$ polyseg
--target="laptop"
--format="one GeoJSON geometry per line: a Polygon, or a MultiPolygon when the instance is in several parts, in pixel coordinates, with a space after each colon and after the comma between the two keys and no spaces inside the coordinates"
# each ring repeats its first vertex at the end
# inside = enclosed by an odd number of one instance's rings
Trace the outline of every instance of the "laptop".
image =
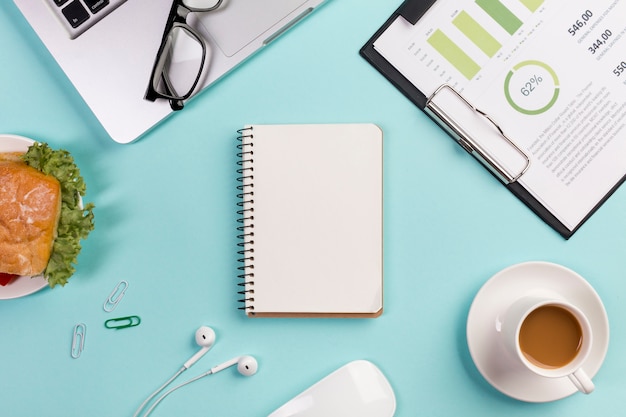
{"type": "MultiPolygon", "coordinates": [[[[159,99],[154,102],[143,99],[172,5],[172,0],[14,0],[16,5],[68,77],[112,139],[119,143],[126,144],[138,139],[161,121],[173,113],[168,100],[159,99]]],[[[189,23],[203,35],[209,46],[210,62],[201,88],[205,89],[308,15],[326,0],[225,0],[216,11],[190,14],[189,23]]]]}

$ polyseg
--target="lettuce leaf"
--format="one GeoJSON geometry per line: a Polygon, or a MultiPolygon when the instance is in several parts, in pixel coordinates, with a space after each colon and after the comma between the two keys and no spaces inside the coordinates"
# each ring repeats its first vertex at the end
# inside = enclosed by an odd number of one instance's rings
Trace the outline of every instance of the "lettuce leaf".
{"type": "Polygon", "coordinates": [[[81,249],[80,239],[85,239],[94,228],[94,204],[90,203],[86,204],[81,208],[81,197],[85,195],[86,186],[78,168],[69,152],[65,150],[53,150],[45,143],[37,142],[30,146],[27,152],[22,156],[22,160],[30,166],[46,174],[57,178],[61,186],[62,201],[61,212],[56,237],[49,262],[43,274],[47,278],[49,286],[53,288],[58,285],[64,286],[75,271],[74,266],[77,262],[77,257],[81,249]]]}

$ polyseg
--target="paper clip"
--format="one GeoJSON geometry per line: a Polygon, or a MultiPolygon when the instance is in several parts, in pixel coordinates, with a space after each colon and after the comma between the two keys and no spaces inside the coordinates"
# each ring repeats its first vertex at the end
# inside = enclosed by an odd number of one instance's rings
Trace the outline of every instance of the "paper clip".
{"type": "Polygon", "coordinates": [[[76,325],[75,324],[74,328],[71,349],[71,356],[75,359],[79,358],[84,348],[85,339],[86,333],[86,326],[84,323],[80,323],[76,325]]]}
{"type": "Polygon", "coordinates": [[[121,329],[125,328],[138,326],[141,322],[140,316],[133,315],[135,316],[130,316],[111,319],[105,321],[104,326],[109,329],[121,329]]]}
{"type": "Polygon", "coordinates": [[[123,280],[118,283],[118,284],[113,290],[109,296],[104,303],[103,308],[105,312],[112,312],[116,307],[123,297],[129,285],[127,281],[123,280]]]}

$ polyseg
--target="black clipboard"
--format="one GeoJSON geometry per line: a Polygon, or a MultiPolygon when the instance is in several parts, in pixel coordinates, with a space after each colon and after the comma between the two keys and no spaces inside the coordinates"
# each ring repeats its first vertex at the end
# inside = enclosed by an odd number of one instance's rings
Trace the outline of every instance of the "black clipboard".
{"type": "MultiPolygon", "coordinates": [[[[505,187],[546,223],[566,239],[570,238],[589,218],[619,187],[626,179],[625,174],[598,203],[573,229],[569,228],[558,219],[522,185],[516,181],[525,171],[510,176],[506,178],[499,174],[499,170],[475,152],[471,144],[459,137],[458,133],[437,114],[429,109],[429,103],[433,96],[428,97],[407,79],[381,55],[374,49],[374,43],[389,27],[398,17],[402,17],[408,22],[415,25],[437,0],[405,0],[359,51],[360,55],[364,58],[412,102],[440,126],[469,153],[477,159],[497,178],[502,182],[505,187]]],[[[467,104],[475,111],[482,113],[468,102],[467,104]]],[[[500,128],[496,125],[501,134],[508,140],[500,128]]],[[[487,115],[483,114],[492,124],[493,122],[487,115]]]]}

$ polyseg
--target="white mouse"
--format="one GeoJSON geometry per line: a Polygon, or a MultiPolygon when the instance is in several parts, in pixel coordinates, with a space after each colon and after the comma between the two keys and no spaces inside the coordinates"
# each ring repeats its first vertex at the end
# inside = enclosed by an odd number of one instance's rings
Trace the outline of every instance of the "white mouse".
{"type": "Polygon", "coordinates": [[[394,392],[388,381],[379,369],[371,362],[364,360],[357,360],[344,365],[295,397],[273,412],[267,417],[343,417],[348,416],[371,417],[391,417],[395,414],[396,404],[394,392]]]}

